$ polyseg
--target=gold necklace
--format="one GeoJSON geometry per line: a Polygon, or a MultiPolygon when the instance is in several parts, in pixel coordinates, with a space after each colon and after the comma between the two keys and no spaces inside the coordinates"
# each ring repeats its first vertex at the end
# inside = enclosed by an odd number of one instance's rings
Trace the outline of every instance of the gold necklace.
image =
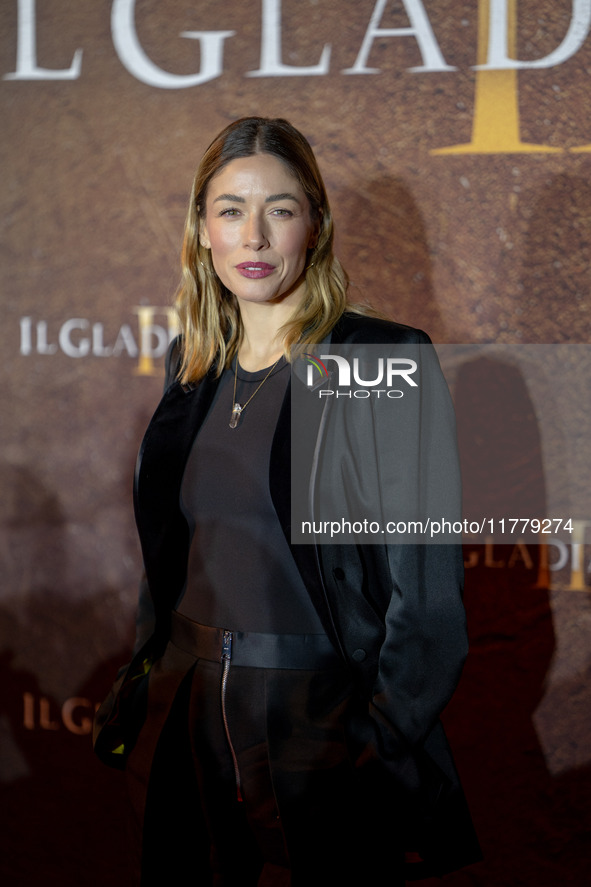
{"type": "Polygon", "coordinates": [[[233,403],[229,427],[233,429],[237,427],[242,413],[269,377],[283,356],[282,354],[271,367],[253,393],[243,405],[236,402],[237,375],[238,363],[238,354],[236,354],[235,363],[235,372],[232,404],[233,403]]]}

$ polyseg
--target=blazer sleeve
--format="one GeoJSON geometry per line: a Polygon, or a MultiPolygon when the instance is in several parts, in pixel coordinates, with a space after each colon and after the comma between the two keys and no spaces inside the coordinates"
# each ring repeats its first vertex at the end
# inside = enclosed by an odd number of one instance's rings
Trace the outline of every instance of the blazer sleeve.
{"type": "MultiPolygon", "coordinates": [[[[154,632],[155,626],[155,608],[146,575],[145,570],[143,570],[139,585],[138,605],[136,614],[134,655],[143,648],[154,632]]],[[[167,352],[165,363],[165,372],[164,393],[176,379],[180,366],[180,336],[171,342],[167,352]]]]}
{"type": "Polygon", "coordinates": [[[393,511],[403,521],[388,538],[387,553],[390,580],[389,599],[385,615],[385,637],[380,649],[377,674],[371,704],[372,716],[379,725],[386,745],[392,736],[396,744],[401,734],[412,746],[423,742],[455,690],[467,652],[467,632],[463,602],[463,559],[460,535],[452,531],[461,517],[461,484],[453,406],[435,351],[429,343],[419,345],[420,372],[416,407],[404,429],[397,428],[394,412],[383,408],[375,413],[376,448],[383,520],[393,511]],[[403,454],[403,464],[396,452],[403,454]]]}
{"type": "Polygon", "coordinates": [[[329,602],[344,653],[354,671],[362,674],[369,698],[369,712],[381,758],[395,757],[423,744],[456,687],[467,652],[466,620],[462,601],[463,563],[460,539],[452,533],[431,535],[433,526],[447,518],[450,527],[461,515],[461,488],[452,402],[434,350],[427,339],[401,353],[414,355],[419,366],[418,385],[398,401],[377,398],[361,401],[354,414],[348,402],[333,412],[318,490],[326,513],[345,513],[359,520],[368,514],[382,530],[376,535],[361,534],[345,543],[320,545],[320,555],[329,602]],[[388,523],[393,523],[395,532],[386,533],[388,523]]]}

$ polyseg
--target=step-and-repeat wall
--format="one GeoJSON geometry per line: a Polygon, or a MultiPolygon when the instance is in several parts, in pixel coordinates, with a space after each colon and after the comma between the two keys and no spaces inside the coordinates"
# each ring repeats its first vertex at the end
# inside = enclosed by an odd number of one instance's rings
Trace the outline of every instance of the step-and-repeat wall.
{"type": "Polygon", "coordinates": [[[588,113],[591,69],[591,0],[131,0],[2,0],[0,7],[1,226],[0,547],[0,822],[2,884],[127,885],[129,877],[123,777],[96,762],[89,746],[92,714],[129,652],[141,562],[132,518],[131,481],[138,444],[161,391],[164,353],[174,330],[173,300],[185,211],[195,164],[212,137],[229,122],[244,115],[286,116],[307,135],[317,154],[335,210],[338,253],[350,274],[354,298],[367,300],[396,320],[426,329],[435,342],[511,346],[527,357],[529,347],[548,345],[549,396],[502,350],[473,360],[464,354],[450,376],[460,424],[460,442],[476,435],[481,457],[503,456],[499,485],[512,489],[513,518],[556,517],[545,508],[547,492],[573,491],[570,538],[548,533],[543,544],[519,534],[505,541],[466,539],[466,599],[473,652],[445,719],[487,859],[450,880],[456,885],[581,885],[587,882],[591,749],[589,515],[589,464],[583,455],[590,387],[575,383],[591,342],[591,119],[588,113]],[[515,395],[510,411],[499,391],[500,379],[515,395]]]}

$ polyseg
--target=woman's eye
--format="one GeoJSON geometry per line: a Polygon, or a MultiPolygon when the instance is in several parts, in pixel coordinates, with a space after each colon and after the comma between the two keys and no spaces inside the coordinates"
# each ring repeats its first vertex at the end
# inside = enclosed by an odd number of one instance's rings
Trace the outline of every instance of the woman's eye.
{"type": "Polygon", "coordinates": [[[287,209],[278,208],[273,210],[273,215],[281,217],[289,217],[293,215],[291,211],[287,209]]]}
{"type": "Polygon", "coordinates": [[[220,211],[219,215],[223,217],[231,217],[235,216],[239,214],[239,210],[235,208],[229,208],[221,211],[220,211]]]}

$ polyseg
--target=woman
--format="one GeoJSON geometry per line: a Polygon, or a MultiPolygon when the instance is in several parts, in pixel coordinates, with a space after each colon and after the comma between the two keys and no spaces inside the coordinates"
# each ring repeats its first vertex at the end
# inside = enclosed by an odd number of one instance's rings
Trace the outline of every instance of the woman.
{"type": "MultiPolygon", "coordinates": [[[[178,306],[182,333],[169,354],[166,392],[144,438],[136,472],[135,507],[147,575],[140,602],[137,654],[97,716],[94,747],[104,760],[127,770],[142,846],[142,884],[299,885],[388,882],[443,873],[478,858],[478,847],[438,718],[457,682],[466,651],[460,550],[454,546],[292,545],[290,529],[290,348],[329,342],[415,346],[429,341],[423,332],[363,315],[347,306],[347,277],[332,252],[332,218],[322,179],[309,143],[286,120],[254,117],[228,125],[206,151],[195,178],[186,225],[178,306]]],[[[326,424],[316,414],[309,428],[310,450],[318,453],[326,424]]],[[[448,398],[445,386],[436,382],[437,398],[448,398]]]]}

